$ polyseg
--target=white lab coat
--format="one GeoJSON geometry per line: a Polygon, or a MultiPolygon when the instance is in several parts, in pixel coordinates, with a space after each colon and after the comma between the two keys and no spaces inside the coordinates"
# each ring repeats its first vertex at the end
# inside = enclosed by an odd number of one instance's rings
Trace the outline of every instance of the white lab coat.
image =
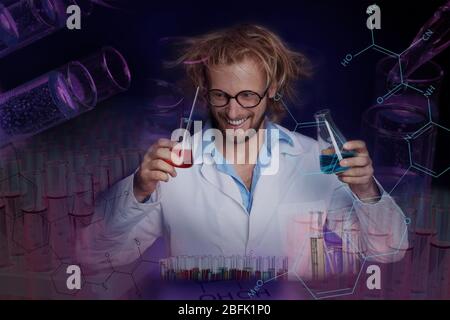
{"type": "Polygon", "coordinates": [[[362,202],[350,193],[350,189],[332,174],[320,174],[318,143],[314,140],[276,125],[293,139],[293,145],[280,144],[280,162],[278,174],[272,175],[262,175],[256,185],[251,212],[248,214],[242,204],[242,199],[238,187],[231,177],[217,170],[214,165],[198,164],[188,169],[177,169],[178,176],[165,183],[159,183],[152,203],[138,203],[133,194],[133,174],[117,183],[107,195],[108,201],[98,205],[97,210],[100,216],[105,213],[104,219],[86,229],[78,248],[79,258],[92,266],[106,263],[105,252],[114,265],[127,264],[138,258],[137,243],[141,252],[150,246],[159,237],[165,237],[169,256],[188,255],[222,255],[289,256],[289,270],[302,277],[311,277],[311,250],[309,246],[310,236],[321,232],[322,225],[328,220],[328,227],[341,237],[343,228],[351,232],[351,247],[365,258],[382,262],[388,262],[400,259],[407,244],[405,219],[400,209],[381,187],[382,197],[378,202],[371,204],[362,202]],[[323,211],[321,222],[311,216],[310,211],[323,211]]]}

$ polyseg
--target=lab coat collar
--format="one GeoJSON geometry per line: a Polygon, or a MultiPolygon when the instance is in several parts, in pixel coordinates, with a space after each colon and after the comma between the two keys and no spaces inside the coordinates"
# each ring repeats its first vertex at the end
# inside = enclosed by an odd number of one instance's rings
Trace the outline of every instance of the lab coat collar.
{"type": "Polygon", "coordinates": [[[282,136],[286,136],[290,138],[291,142],[292,143],[281,143],[280,146],[280,153],[282,154],[286,154],[296,156],[294,155],[299,155],[307,151],[307,147],[303,141],[303,138],[299,135],[278,124],[273,123],[269,122],[273,127],[279,129],[280,131],[280,137],[282,136]]]}
{"type": "MultiPolygon", "coordinates": [[[[209,120],[205,125],[203,131],[200,135],[196,137],[194,136],[198,143],[202,142],[202,152],[196,151],[194,157],[196,159],[196,163],[200,163],[201,165],[200,171],[202,176],[210,183],[236,202],[241,207],[244,214],[248,214],[242,204],[242,197],[236,184],[231,177],[228,176],[224,173],[217,170],[214,165],[219,156],[222,160],[223,159],[221,154],[216,151],[218,153],[216,156],[215,151],[211,152],[211,148],[205,148],[211,143],[209,137],[205,140],[203,134],[207,129],[211,128],[211,123],[209,120]]],[[[301,138],[287,129],[279,125],[273,123],[266,119],[266,129],[279,129],[280,131],[279,148],[279,152],[282,154],[294,155],[300,155],[305,149],[304,145],[300,142],[301,138]],[[282,140],[285,143],[280,143],[282,140]]]]}

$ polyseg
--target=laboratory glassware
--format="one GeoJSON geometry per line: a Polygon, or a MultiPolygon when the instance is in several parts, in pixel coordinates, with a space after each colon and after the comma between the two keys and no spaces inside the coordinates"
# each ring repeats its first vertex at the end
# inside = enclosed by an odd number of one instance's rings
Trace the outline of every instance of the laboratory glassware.
{"type": "Polygon", "coordinates": [[[326,109],[317,112],[314,116],[316,121],[318,141],[320,150],[320,165],[322,173],[329,174],[342,172],[348,169],[348,167],[343,167],[338,163],[343,159],[355,156],[355,152],[344,150],[343,146],[346,142],[345,138],[339,130],[332,119],[330,110],[326,109]]]}

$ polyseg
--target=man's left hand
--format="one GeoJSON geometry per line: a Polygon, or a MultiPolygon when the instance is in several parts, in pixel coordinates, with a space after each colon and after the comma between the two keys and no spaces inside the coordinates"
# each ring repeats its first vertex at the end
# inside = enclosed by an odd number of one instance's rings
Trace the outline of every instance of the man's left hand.
{"type": "Polygon", "coordinates": [[[355,153],[355,156],[341,160],[340,165],[344,167],[351,167],[347,170],[338,174],[338,178],[343,182],[348,184],[351,189],[362,201],[371,202],[377,201],[381,196],[373,177],[374,171],[372,164],[372,161],[369,155],[365,142],[360,140],[353,140],[344,144],[344,149],[355,153]]]}

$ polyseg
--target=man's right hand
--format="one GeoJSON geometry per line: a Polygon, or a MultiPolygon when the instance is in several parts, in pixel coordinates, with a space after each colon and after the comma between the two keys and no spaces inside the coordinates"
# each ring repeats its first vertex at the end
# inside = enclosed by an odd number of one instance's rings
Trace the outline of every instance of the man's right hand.
{"type": "Polygon", "coordinates": [[[170,151],[178,143],[167,139],[160,139],[148,149],[140,166],[138,171],[135,173],[133,183],[133,189],[134,195],[137,201],[141,202],[154,192],[159,181],[163,181],[167,182],[169,179],[169,175],[175,178],[177,174],[174,167],[164,160],[170,160],[178,157],[170,151]]]}

